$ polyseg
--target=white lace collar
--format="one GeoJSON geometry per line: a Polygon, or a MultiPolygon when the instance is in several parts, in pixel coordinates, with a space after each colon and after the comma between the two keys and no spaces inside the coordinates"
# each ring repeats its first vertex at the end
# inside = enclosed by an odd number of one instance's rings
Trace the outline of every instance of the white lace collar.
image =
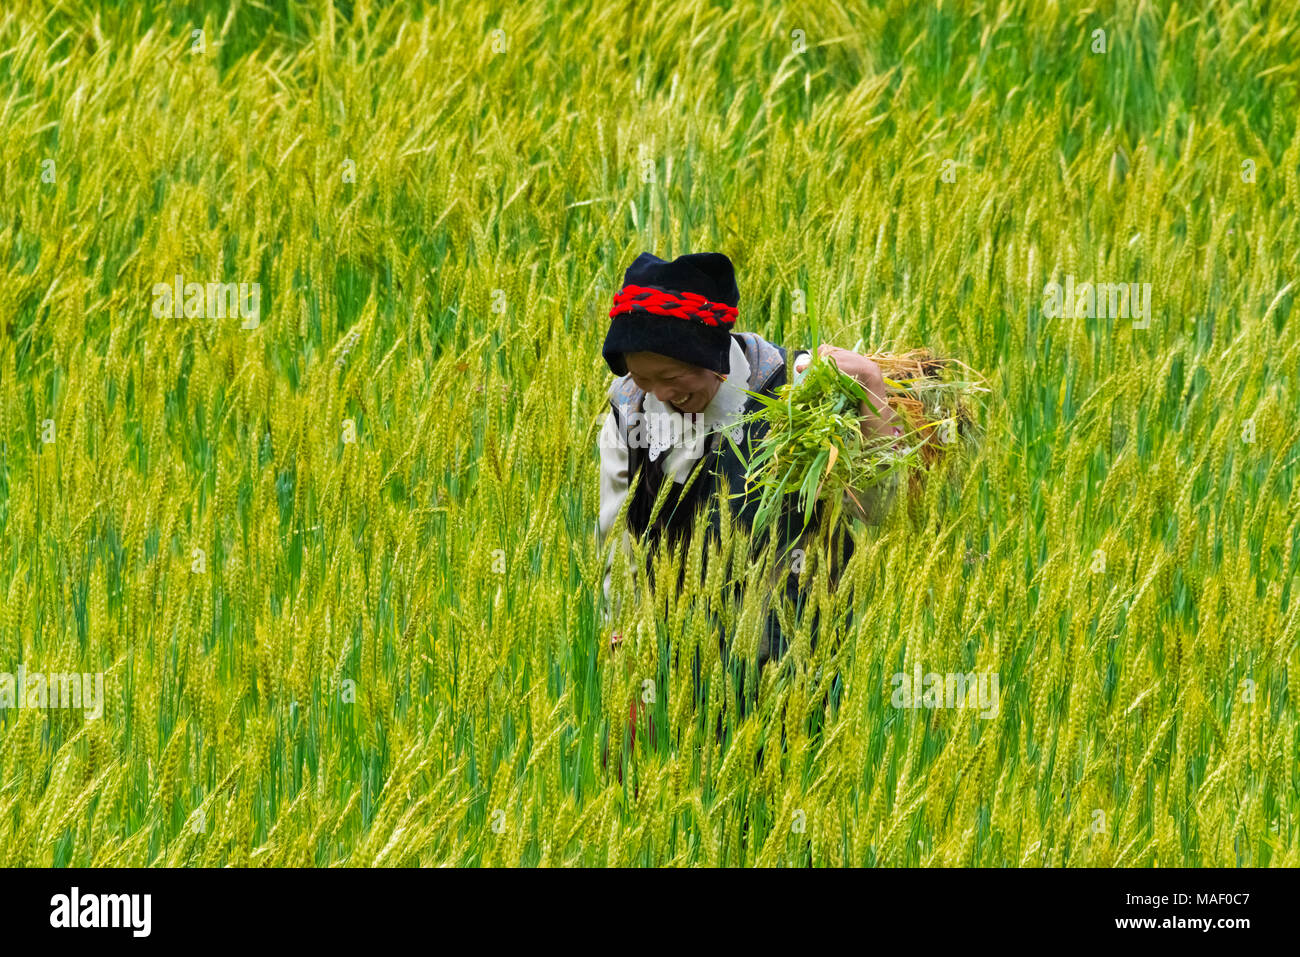
{"type": "MultiPolygon", "coordinates": [[[[704,410],[693,415],[698,416],[696,434],[693,441],[682,442],[683,435],[679,430],[676,444],[668,430],[660,430],[650,440],[649,456],[653,460],[670,447],[683,447],[693,459],[702,454],[708,433],[730,427],[732,441],[739,442],[743,432],[739,423],[741,412],[749,397],[744,390],[749,387],[750,367],[740,342],[733,336],[731,340],[728,375],[704,410]]],[[[643,404],[646,412],[667,416],[677,416],[689,421],[691,414],[678,413],[670,406],[660,401],[651,393],[646,393],[643,404]]]]}

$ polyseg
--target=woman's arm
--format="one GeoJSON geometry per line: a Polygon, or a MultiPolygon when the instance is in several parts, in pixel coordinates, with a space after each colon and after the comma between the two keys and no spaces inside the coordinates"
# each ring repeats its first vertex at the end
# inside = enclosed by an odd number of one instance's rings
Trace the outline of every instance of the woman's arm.
{"type": "Polygon", "coordinates": [[[615,413],[611,410],[608,414],[599,438],[600,473],[599,510],[597,529],[598,541],[603,543],[610,530],[628,492],[629,486],[629,451],[618,429],[615,413]]]}
{"type": "MultiPolygon", "coordinates": [[[[875,411],[865,403],[860,403],[859,410],[862,417],[862,431],[865,438],[874,436],[896,437],[902,434],[897,415],[887,403],[887,393],[880,368],[874,361],[853,351],[823,343],[819,348],[819,356],[834,356],[838,368],[861,383],[872,398],[875,411]]],[[[794,361],[794,373],[801,372],[811,360],[810,353],[800,353],[794,361]]]]}
{"type": "Polygon", "coordinates": [[[823,343],[819,348],[819,355],[823,357],[829,356],[834,358],[839,369],[861,383],[871,398],[872,409],[867,403],[860,403],[863,436],[869,438],[874,436],[891,437],[901,435],[897,415],[887,403],[887,392],[879,365],[872,360],[853,351],[823,343]]]}
{"type": "MultiPolygon", "coordinates": [[[[629,451],[618,429],[615,413],[611,410],[608,415],[599,437],[600,472],[599,507],[596,535],[598,546],[605,547],[610,532],[629,491],[629,451]]],[[[606,551],[605,562],[604,595],[608,599],[610,583],[610,566],[612,562],[612,547],[606,551]]]]}
{"type": "MultiPolygon", "coordinates": [[[[611,409],[598,439],[600,460],[599,508],[595,532],[598,546],[605,549],[603,592],[606,601],[604,619],[607,626],[614,616],[609,603],[612,570],[613,546],[608,544],[609,535],[629,493],[629,449],[619,429],[615,414],[611,409]]],[[[623,545],[630,555],[631,536],[625,529],[621,537],[623,545]]],[[[623,638],[616,633],[611,636],[611,646],[617,646],[623,638]]]]}
{"type": "MultiPolygon", "coordinates": [[[[819,348],[819,356],[833,356],[838,368],[861,383],[871,398],[872,409],[866,402],[860,403],[861,428],[864,438],[883,437],[900,439],[902,432],[898,416],[887,403],[887,393],[880,368],[874,361],[851,350],[823,343],[819,348]]],[[[866,490],[846,490],[843,498],[846,511],[867,524],[879,524],[893,501],[897,483],[895,477],[891,477],[866,490]]],[[[801,371],[812,358],[804,353],[795,360],[795,372],[801,371]]]]}

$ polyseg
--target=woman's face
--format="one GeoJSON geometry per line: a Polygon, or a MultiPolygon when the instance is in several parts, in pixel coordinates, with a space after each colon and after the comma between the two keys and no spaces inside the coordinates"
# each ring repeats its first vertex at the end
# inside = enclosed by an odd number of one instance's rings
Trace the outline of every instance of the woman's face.
{"type": "Polygon", "coordinates": [[[623,355],[635,385],[682,413],[701,413],[712,400],[724,378],[714,371],[652,352],[634,352],[623,355]]]}

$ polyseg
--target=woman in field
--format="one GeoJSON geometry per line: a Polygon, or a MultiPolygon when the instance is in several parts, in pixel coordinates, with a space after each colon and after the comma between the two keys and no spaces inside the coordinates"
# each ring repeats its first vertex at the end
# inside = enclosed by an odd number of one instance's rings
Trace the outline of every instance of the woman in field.
{"type": "MultiPolygon", "coordinates": [[[[689,253],[669,262],[643,251],[626,271],[622,287],[615,296],[602,355],[618,378],[609,389],[610,410],[600,436],[600,499],[597,537],[605,544],[638,472],[644,472],[627,510],[627,531],[656,544],[688,536],[697,510],[711,504],[710,533],[718,534],[719,508],[733,506],[720,492],[724,478],[733,493],[744,488],[744,467],[723,432],[749,455],[765,428],[741,421],[759,406],[743,389],[771,396],[788,378],[787,351],[753,333],[735,333],[739,295],[732,262],[721,253],[689,253]],[[652,526],[649,516],[664,481],[674,482],[652,526]],[[707,457],[703,471],[686,487],[694,469],[707,457]]],[[[847,349],[823,344],[819,354],[833,356],[841,370],[861,382],[882,414],[878,416],[863,402],[860,409],[864,434],[895,436],[902,434],[887,403],[881,370],[872,360],[847,349]]],[[[781,657],[788,642],[771,612],[755,665],[781,657]]],[[[749,502],[734,513],[738,522],[751,526],[756,502],[749,502]]],[[[794,354],[793,372],[797,374],[812,360],[809,351],[794,354]]],[[[798,605],[798,576],[787,576],[787,595],[798,605]]],[[[779,528],[799,527],[799,521],[778,521],[779,528]]],[[[870,522],[876,519],[857,508],[856,514],[870,522]]],[[[611,640],[616,647],[622,636],[613,633],[611,640]]],[[[608,597],[609,574],[604,585],[608,597]]]]}

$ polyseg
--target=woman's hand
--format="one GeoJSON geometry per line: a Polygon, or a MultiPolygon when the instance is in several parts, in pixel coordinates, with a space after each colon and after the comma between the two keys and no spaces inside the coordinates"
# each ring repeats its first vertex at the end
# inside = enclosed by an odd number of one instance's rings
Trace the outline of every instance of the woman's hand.
{"type": "Polygon", "coordinates": [[[874,435],[892,438],[900,434],[895,421],[897,416],[886,401],[887,392],[882,373],[877,363],[868,358],[850,350],[827,344],[819,346],[819,356],[834,358],[839,369],[861,383],[868,393],[875,408],[875,412],[864,402],[859,404],[862,418],[862,433],[868,438],[874,435]]]}

